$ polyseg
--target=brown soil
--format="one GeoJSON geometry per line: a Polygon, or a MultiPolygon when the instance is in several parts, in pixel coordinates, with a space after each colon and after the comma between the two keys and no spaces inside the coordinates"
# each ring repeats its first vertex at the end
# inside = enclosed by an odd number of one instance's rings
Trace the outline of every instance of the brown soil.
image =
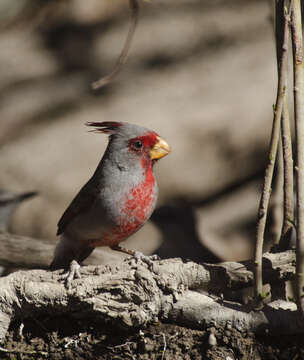
{"type": "Polygon", "coordinates": [[[4,343],[4,348],[12,350],[9,354],[0,350],[0,360],[25,359],[105,359],[109,360],[132,359],[168,359],[203,359],[218,360],[249,359],[277,360],[304,359],[304,335],[294,336],[277,337],[257,336],[251,333],[241,333],[235,329],[231,329],[228,325],[225,329],[216,327],[204,330],[196,330],[174,325],[158,323],[141,330],[126,331],[114,329],[107,325],[99,323],[95,320],[85,321],[61,317],[56,319],[35,319],[24,321],[24,327],[19,324],[13,324],[4,343]],[[210,333],[215,335],[218,344],[210,346],[210,333]],[[23,327],[22,337],[19,330],[23,327]]]}

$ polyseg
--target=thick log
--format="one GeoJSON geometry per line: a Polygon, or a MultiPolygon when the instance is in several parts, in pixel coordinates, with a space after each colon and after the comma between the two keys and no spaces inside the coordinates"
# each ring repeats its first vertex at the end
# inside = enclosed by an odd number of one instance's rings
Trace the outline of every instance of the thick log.
{"type": "MultiPolygon", "coordinates": [[[[150,266],[141,261],[137,262],[134,258],[126,258],[120,265],[90,266],[81,268],[82,278],[73,281],[71,290],[67,290],[60,278],[61,270],[53,272],[42,270],[20,271],[0,279],[0,340],[4,338],[9,325],[12,320],[45,314],[53,316],[64,314],[80,317],[94,316],[119,327],[141,327],[157,320],[166,321],[170,320],[182,324],[188,324],[194,327],[201,328],[212,324],[229,320],[231,325],[242,330],[260,332],[266,329],[276,329],[283,334],[303,331],[303,325],[297,322],[295,312],[296,306],[293,302],[277,301],[269,304],[259,311],[253,311],[248,306],[233,302],[223,301],[215,295],[207,295],[207,290],[213,288],[218,289],[222,281],[222,289],[238,287],[242,284],[250,284],[252,280],[249,270],[244,270],[244,264],[226,263],[219,265],[201,265],[191,262],[184,262],[180,259],[172,259],[156,261],[150,266]],[[221,267],[224,275],[221,279],[218,275],[221,267]],[[201,294],[194,291],[206,292],[201,294]]],[[[292,276],[295,268],[286,266],[294,257],[293,251],[285,254],[267,255],[270,278],[276,273],[281,281],[292,276]],[[282,272],[283,267],[288,270],[282,272]]]]}

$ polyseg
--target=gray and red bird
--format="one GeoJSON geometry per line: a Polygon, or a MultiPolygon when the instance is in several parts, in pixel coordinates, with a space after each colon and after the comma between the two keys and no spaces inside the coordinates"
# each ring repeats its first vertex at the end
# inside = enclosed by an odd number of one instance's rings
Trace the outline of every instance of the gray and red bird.
{"type": "Polygon", "coordinates": [[[95,127],[95,132],[109,134],[109,142],[105,152],[92,177],[82,188],[65,211],[58,224],[57,235],[62,236],[55,250],[54,258],[51,265],[52,270],[63,268],[70,270],[66,274],[68,286],[74,277],[80,276],[78,263],[87,258],[96,247],[105,246],[134,255],[138,253],[121,248],[118,244],[140,229],[150,217],[155,207],[158,194],[158,187],[153,172],[153,166],[157,160],[167,155],[170,151],[169,145],[154,132],[143,127],[123,122],[91,122],[86,125],[95,127]]]}

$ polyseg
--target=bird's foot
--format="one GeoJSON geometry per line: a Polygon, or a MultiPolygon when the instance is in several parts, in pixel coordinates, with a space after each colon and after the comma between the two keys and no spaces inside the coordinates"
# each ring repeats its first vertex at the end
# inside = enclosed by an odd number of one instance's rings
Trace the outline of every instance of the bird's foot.
{"type": "Polygon", "coordinates": [[[158,260],[160,259],[158,255],[154,254],[149,256],[145,255],[142,253],[141,252],[128,249],[126,249],[118,245],[114,245],[116,246],[112,246],[111,249],[114,250],[122,252],[126,254],[130,255],[135,258],[136,262],[137,262],[140,260],[144,262],[150,267],[152,266],[154,260],[158,260]]]}
{"type": "Polygon", "coordinates": [[[144,262],[150,267],[153,265],[153,261],[158,260],[160,259],[158,255],[155,254],[153,255],[148,256],[138,251],[134,251],[134,255],[133,255],[137,262],[140,260],[144,262]]]}
{"type": "Polygon", "coordinates": [[[72,281],[77,278],[81,278],[80,267],[80,266],[76,260],[73,260],[70,264],[69,268],[66,272],[61,275],[61,279],[64,280],[65,280],[65,287],[68,289],[72,288],[71,287],[72,281]]]}

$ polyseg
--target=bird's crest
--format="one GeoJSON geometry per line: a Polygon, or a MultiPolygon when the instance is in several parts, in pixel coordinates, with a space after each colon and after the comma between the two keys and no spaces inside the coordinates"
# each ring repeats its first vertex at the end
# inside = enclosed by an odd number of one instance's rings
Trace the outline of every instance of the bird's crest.
{"type": "Polygon", "coordinates": [[[95,129],[89,131],[100,133],[109,134],[111,134],[110,135],[116,132],[118,128],[122,126],[124,124],[120,122],[87,122],[86,125],[88,126],[95,127],[95,129]]]}

